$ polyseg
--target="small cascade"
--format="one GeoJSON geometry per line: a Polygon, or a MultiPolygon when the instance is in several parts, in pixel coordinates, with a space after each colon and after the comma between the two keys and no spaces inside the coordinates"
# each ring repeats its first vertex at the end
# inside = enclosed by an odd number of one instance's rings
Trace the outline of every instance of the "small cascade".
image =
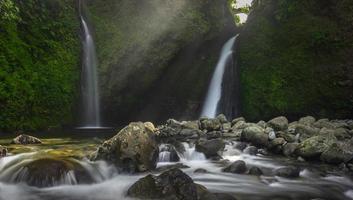
{"type": "Polygon", "coordinates": [[[14,156],[10,156],[0,160],[0,181],[10,183],[24,183],[31,186],[42,187],[48,187],[64,185],[73,185],[102,182],[112,177],[117,173],[115,167],[109,165],[105,162],[101,161],[97,162],[91,162],[87,160],[79,161],[71,158],[63,159],[54,157],[40,153],[27,153],[14,156]]]}
{"type": "Polygon", "coordinates": [[[195,150],[195,144],[190,144],[186,142],[182,143],[184,147],[185,151],[182,153],[181,157],[183,160],[190,161],[202,161],[206,160],[206,158],[204,154],[195,150]]]}
{"type": "Polygon", "coordinates": [[[95,46],[91,32],[84,15],[83,6],[83,0],[80,0],[79,5],[79,10],[81,23],[83,31],[83,35],[82,46],[83,50],[82,59],[81,84],[82,108],[82,117],[81,126],[84,128],[96,128],[101,126],[100,111],[99,90],[98,86],[97,69],[97,61],[96,50],[95,46]]]}
{"type": "Polygon", "coordinates": [[[226,42],[222,49],[222,51],[218,62],[211,80],[207,94],[206,98],[205,99],[202,111],[201,116],[205,117],[214,118],[218,113],[219,115],[218,109],[219,111],[219,103],[221,99],[222,93],[222,87],[223,79],[226,69],[229,64],[234,62],[229,62],[230,59],[233,59],[233,50],[234,44],[238,36],[238,35],[234,37],[233,37],[226,42]]]}

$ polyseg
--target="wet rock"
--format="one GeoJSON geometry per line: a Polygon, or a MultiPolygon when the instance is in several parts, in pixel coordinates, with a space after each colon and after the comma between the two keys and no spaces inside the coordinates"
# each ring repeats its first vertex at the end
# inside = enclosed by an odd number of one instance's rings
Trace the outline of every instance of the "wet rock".
{"type": "Polygon", "coordinates": [[[268,124],[268,125],[276,131],[283,131],[288,129],[288,121],[286,117],[282,116],[275,118],[269,121],[268,124]]]}
{"type": "Polygon", "coordinates": [[[238,122],[232,125],[232,130],[235,131],[236,130],[245,128],[245,126],[246,122],[244,121],[238,121],[238,122]]]}
{"type": "Polygon", "coordinates": [[[195,139],[200,137],[201,134],[202,136],[202,131],[194,129],[181,129],[177,137],[177,138],[188,139],[195,139]]]}
{"type": "Polygon", "coordinates": [[[157,168],[156,171],[161,172],[162,172],[173,169],[185,169],[190,168],[189,166],[185,165],[182,163],[175,163],[177,164],[164,165],[157,168]]]}
{"type": "Polygon", "coordinates": [[[321,154],[320,159],[325,162],[332,164],[335,164],[346,163],[352,160],[353,158],[353,152],[352,145],[353,147],[353,142],[334,142],[321,154]]]}
{"type": "Polygon", "coordinates": [[[288,178],[295,178],[299,177],[300,173],[300,169],[297,167],[292,166],[290,167],[286,167],[280,168],[275,170],[275,175],[278,176],[288,178]]]}
{"type": "Polygon", "coordinates": [[[271,149],[278,147],[276,146],[281,146],[285,144],[286,142],[287,141],[283,138],[276,138],[270,142],[269,147],[271,149]]]}
{"type": "Polygon", "coordinates": [[[220,114],[215,118],[218,119],[222,124],[227,123],[228,123],[228,121],[225,115],[224,114],[220,114]]]}
{"type": "Polygon", "coordinates": [[[0,146],[0,158],[5,157],[6,156],[8,151],[6,147],[1,145],[0,146]]]}
{"type": "Polygon", "coordinates": [[[247,147],[247,143],[243,142],[239,142],[235,144],[235,148],[241,151],[242,151],[247,147]]]}
{"type": "Polygon", "coordinates": [[[329,134],[329,135],[322,136],[322,135],[312,137],[305,140],[301,143],[300,144],[296,152],[299,156],[301,156],[305,158],[316,158],[320,157],[321,154],[328,149],[330,145],[337,141],[337,140],[334,135],[329,134]]]}
{"type": "Polygon", "coordinates": [[[321,119],[319,120],[312,125],[315,127],[320,129],[322,128],[333,129],[336,127],[327,119],[321,119]]]}
{"type": "Polygon", "coordinates": [[[310,126],[316,122],[316,119],[314,117],[310,116],[305,116],[307,117],[303,117],[299,119],[298,123],[301,124],[308,126],[310,126]]]}
{"type": "Polygon", "coordinates": [[[42,142],[41,140],[35,137],[29,135],[23,134],[22,134],[18,136],[12,140],[12,144],[20,144],[24,145],[31,144],[41,144],[42,142]]]}
{"type": "Polygon", "coordinates": [[[181,124],[182,128],[186,129],[190,129],[199,130],[200,126],[199,128],[199,122],[197,121],[185,121],[181,122],[181,124]]]}
{"type": "Polygon", "coordinates": [[[132,173],[137,172],[141,172],[149,170],[155,169],[158,157],[159,149],[155,140],[155,133],[151,131],[151,129],[145,126],[145,124],[141,122],[133,122],[124,128],[116,135],[99,146],[97,150],[92,157],[92,160],[105,160],[114,164],[120,169],[132,173]]]}
{"type": "Polygon", "coordinates": [[[244,149],[244,153],[251,155],[256,155],[258,152],[258,148],[254,146],[250,146],[244,149]]]}
{"type": "Polygon", "coordinates": [[[231,123],[232,123],[232,127],[233,126],[237,123],[241,121],[245,123],[245,118],[244,117],[241,117],[233,119],[231,123]]]}
{"type": "Polygon", "coordinates": [[[344,140],[348,139],[352,137],[350,134],[348,129],[344,128],[338,128],[334,130],[334,133],[333,133],[338,140],[344,140]]]}
{"type": "Polygon", "coordinates": [[[288,156],[293,156],[297,149],[299,145],[298,143],[288,143],[284,145],[282,149],[282,151],[283,155],[288,156]]]}
{"type": "Polygon", "coordinates": [[[232,129],[231,123],[229,122],[227,123],[222,124],[222,130],[226,132],[227,132],[232,129]]]}
{"type": "Polygon", "coordinates": [[[169,154],[169,162],[178,162],[180,159],[176,150],[173,145],[167,144],[163,144],[165,145],[161,145],[159,149],[160,153],[163,152],[168,152],[169,154]]]}
{"type": "Polygon", "coordinates": [[[200,185],[194,183],[192,179],[187,175],[178,169],[172,169],[165,172],[158,176],[150,175],[140,179],[129,188],[127,194],[130,197],[145,199],[153,199],[176,200],[189,200],[208,199],[212,194],[208,192],[206,188],[200,185]]]}
{"type": "Polygon", "coordinates": [[[266,122],[261,120],[261,121],[258,122],[257,125],[265,129],[267,125],[267,123],[266,122]]]}
{"type": "Polygon", "coordinates": [[[202,118],[201,120],[200,118],[201,129],[203,130],[212,131],[219,130],[221,129],[221,125],[222,125],[219,119],[214,119],[202,118]]]}
{"type": "Polygon", "coordinates": [[[241,160],[237,160],[239,161],[236,161],[230,164],[230,165],[223,169],[224,172],[234,173],[241,174],[245,173],[247,171],[247,167],[245,162],[241,160]]]}
{"type": "Polygon", "coordinates": [[[274,131],[270,131],[268,134],[269,141],[270,140],[274,140],[276,137],[276,133],[274,131]]]}
{"type": "Polygon", "coordinates": [[[252,175],[259,176],[263,174],[262,170],[259,168],[255,166],[251,167],[249,170],[249,174],[252,175]]]}
{"type": "Polygon", "coordinates": [[[205,135],[207,139],[214,139],[222,137],[222,132],[220,131],[210,131],[212,132],[207,132],[205,135]]]}
{"type": "Polygon", "coordinates": [[[252,143],[256,145],[263,146],[267,146],[268,144],[268,136],[264,131],[264,129],[256,125],[254,125],[246,128],[242,131],[241,138],[243,141],[247,141],[252,143]]]}
{"type": "Polygon", "coordinates": [[[196,151],[204,153],[204,156],[205,154],[206,158],[209,158],[222,155],[221,152],[224,150],[225,146],[225,142],[221,139],[216,139],[208,140],[200,139],[196,144],[196,151]]]}
{"type": "Polygon", "coordinates": [[[18,170],[11,179],[11,182],[15,183],[19,183],[23,182],[30,186],[41,187],[50,187],[59,185],[64,184],[85,184],[94,182],[94,181],[90,174],[77,162],[70,160],[59,159],[53,158],[40,158],[27,163],[18,170]]]}
{"type": "Polygon", "coordinates": [[[284,139],[288,142],[296,142],[297,138],[296,140],[296,136],[282,131],[280,131],[276,133],[277,137],[280,137],[284,139]]]}
{"type": "Polygon", "coordinates": [[[295,130],[295,134],[299,134],[300,136],[300,140],[302,141],[313,136],[315,136],[319,134],[320,129],[318,128],[313,127],[301,124],[298,124],[295,130]]]}
{"type": "Polygon", "coordinates": [[[208,173],[208,171],[207,170],[202,168],[199,168],[195,170],[194,173],[208,173]]]}

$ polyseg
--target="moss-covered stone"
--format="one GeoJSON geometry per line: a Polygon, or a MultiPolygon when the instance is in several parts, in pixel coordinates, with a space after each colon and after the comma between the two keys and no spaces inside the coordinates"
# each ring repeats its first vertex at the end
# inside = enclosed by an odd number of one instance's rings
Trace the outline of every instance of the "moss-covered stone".
{"type": "Polygon", "coordinates": [[[249,120],[262,119],[284,114],[290,118],[308,114],[320,117],[344,118],[353,116],[353,61],[351,57],[353,50],[353,37],[352,33],[353,23],[353,2],[348,0],[328,1],[312,0],[308,1],[272,0],[255,1],[254,7],[240,37],[239,48],[239,64],[241,72],[241,94],[243,114],[249,120]]]}

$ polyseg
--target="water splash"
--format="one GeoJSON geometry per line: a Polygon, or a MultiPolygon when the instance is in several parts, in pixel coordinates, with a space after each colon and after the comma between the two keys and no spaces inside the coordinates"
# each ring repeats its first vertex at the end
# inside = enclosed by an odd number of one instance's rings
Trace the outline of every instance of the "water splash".
{"type": "Polygon", "coordinates": [[[213,118],[218,114],[217,111],[219,102],[221,98],[222,92],[222,85],[224,73],[229,59],[232,59],[233,55],[233,47],[238,35],[234,37],[233,37],[227,41],[225,45],[223,46],[219,61],[216,67],[212,78],[209,87],[201,115],[202,116],[213,118]]]}

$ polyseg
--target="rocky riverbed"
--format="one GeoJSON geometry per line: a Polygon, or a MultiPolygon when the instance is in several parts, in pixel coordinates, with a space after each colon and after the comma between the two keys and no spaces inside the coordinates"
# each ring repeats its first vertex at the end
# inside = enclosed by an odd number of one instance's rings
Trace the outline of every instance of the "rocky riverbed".
{"type": "Polygon", "coordinates": [[[227,120],[223,114],[213,119],[203,118],[193,121],[179,121],[170,119],[164,125],[156,126],[149,122],[134,122],[122,129],[113,137],[104,141],[97,139],[40,139],[27,135],[22,135],[12,140],[0,140],[0,199],[27,200],[70,199],[104,199],[111,200],[116,199],[236,199],[243,200],[256,199],[324,199],[328,200],[341,199],[348,200],[353,198],[353,120],[340,120],[316,119],[310,116],[304,117],[294,122],[290,122],[283,116],[275,118],[267,122],[263,121],[255,123],[248,122],[243,118],[227,120]]]}

